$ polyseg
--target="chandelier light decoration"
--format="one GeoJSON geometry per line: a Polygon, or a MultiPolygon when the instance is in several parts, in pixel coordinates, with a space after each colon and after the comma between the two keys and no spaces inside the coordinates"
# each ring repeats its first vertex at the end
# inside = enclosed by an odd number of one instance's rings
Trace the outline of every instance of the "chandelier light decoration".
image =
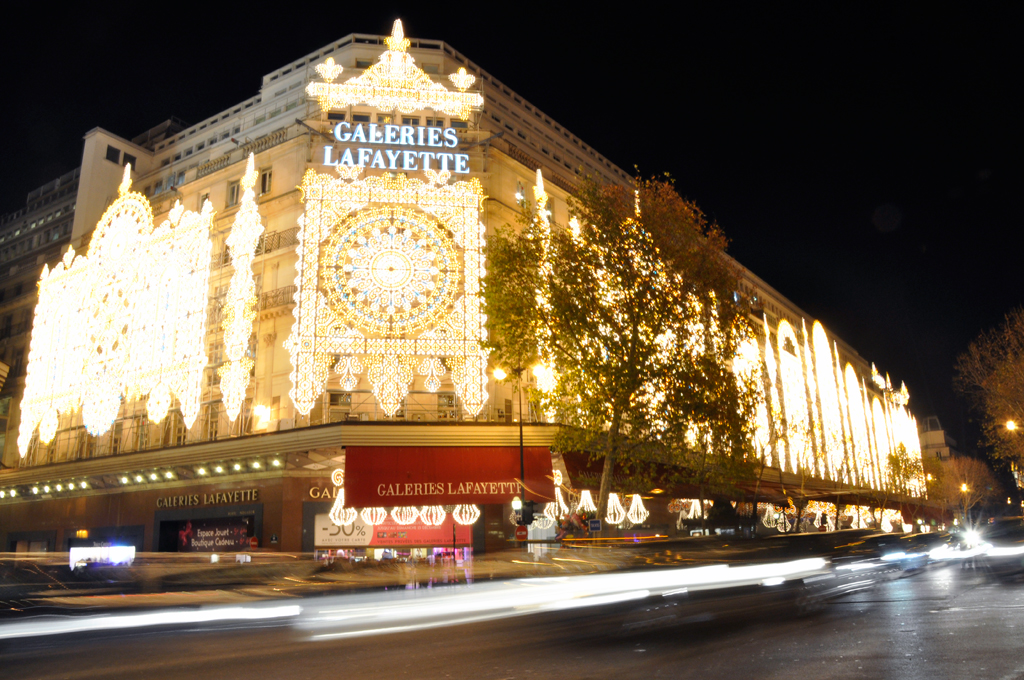
{"type": "Polygon", "coordinates": [[[413,523],[421,516],[418,508],[411,506],[402,506],[393,508],[391,514],[392,518],[400,525],[408,525],[413,523]]]}
{"type": "Polygon", "coordinates": [[[432,526],[438,526],[443,523],[447,514],[442,506],[424,506],[419,514],[420,517],[425,524],[432,526]]]}
{"type": "Polygon", "coordinates": [[[459,525],[472,525],[478,520],[481,514],[479,508],[475,505],[457,505],[452,513],[453,518],[459,525]]]}
{"type": "Polygon", "coordinates": [[[233,270],[225,305],[222,325],[224,332],[224,350],[228,361],[218,369],[221,379],[220,387],[227,415],[232,422],[236,419],[245,396],[254,362],[247,354],[249,342],[256,313],[256,290],[252,272],[252,264],[259,239],[264,230],[256,205],[254,188],[259,176],[255,168],[254,154],[250,153],[245,172],[240,183],[243,194],[233,227],[226,241],[230,253],[233,270]]]}
{"type": "Polygon", "coordinates": [[[609,493],[607,505],[607,511],[605,521],[610,524],[615,525],[621,524],[626,518],[627,513],[621,504],[618,493],[609,493]]]}
{"type": "Polygon", "coordinates": [[[649,511],[647,511],[639,494],[633,494],[628,512],[627,513],[627,519],[634,524],[642,524],[649,516],[649,511]]]}
{"type": "Polygon", "coordinates": [[[466,120],[472,111],[479,109],[484,103],[480,93],[465,91],[475,83],[475,77],[462,68],[448,77],[458,91],[449,90],[441,83],[434,82],[423,70],[416,66],[413,58],[407,51],[411,43],[404,35],[401,20],[395,20],[391,37],[384,39],[388,49],[379,56],[377,63],[369,67],[360,75],[339,83],[334,82],[344,69],[331,58],[316,67],[317,72],[325,82],[308,84],[306,91],[309,97],[316,99],[323,110],[345,108],[356,105],[367,105],[383,111],[398,110],[406,114],[423,109],[430,109],[466,120]]]}
{"type": "Polygon", "coordinates": [[[596,513],[597,509],[595,504],[594,504],[590,490],[582,490],[580,494],[580,499],[577,508],[577,512],[596,513]]]}
{"type": "Polygon", "coordinates": [[[159,422],[177,398],[186,427],[191,427],[199,413],[203,371],[207,363],[205,341],[213,210],[207,200],[200,213],[186,210],[177,202],[164,222],[154,227],[151,205],[143,194],[131,190],[130,165],[126,165],[118,196],[102,216],[92,236],[87,254],[79,256],[70,248],[52,271],[43,267],[30,345],[18,445],[22,457],[26,454],[34,432],[40,427],[40,440],[46,444],[54,437],[58,415],[80,411],[84,426],[95,436],[106,432],[118,415],[122,399],[135,400],[148,395],[149,419],[159,422]]]}
{"type": "Polygon", "coordinates": [[[360,517],[365,524],[373,526],[381,525],[387,518],[388,513],[385,508],[379,507],[370,507],[368,508],[364,508],[360,513],[360,517]]]}

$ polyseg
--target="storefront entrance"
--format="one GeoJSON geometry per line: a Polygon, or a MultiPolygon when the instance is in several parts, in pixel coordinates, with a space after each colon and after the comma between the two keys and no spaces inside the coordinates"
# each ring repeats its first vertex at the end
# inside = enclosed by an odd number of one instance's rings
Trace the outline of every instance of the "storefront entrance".
{"type": "Polygon", "coordinates": [[[211,553],[244,551],[250,549],[250,538],[262,536],[263,504],[253,504],[210,508],[169,510],[157,512],[155,516],[154,549],[161,552],[202,552],[211,553]]]}

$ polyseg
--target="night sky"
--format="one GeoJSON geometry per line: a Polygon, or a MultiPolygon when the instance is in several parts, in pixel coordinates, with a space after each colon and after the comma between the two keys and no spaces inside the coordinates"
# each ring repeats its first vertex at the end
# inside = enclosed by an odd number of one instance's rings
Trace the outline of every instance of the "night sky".
{"type": "Polygon", "coordinates": [[[80,164],[82,135],[97,125],[129,139],[172,115],[192,124],[257,93],[262,75],[351,32],[386,33],[400,16],[407,35],[446,41],[624,169],[648,175],[670,172],[683,195],[693,200],[731,237],[730,252],[741,262],[908,388],[917,418],[936,414],[965,449],[974,446],[966,408],[951,389],[954,359],[982,329],[993,326],[1024,298],[1022,278],[1022,81],[1022,11],[1012,6],[952,10],[943,4],[882,5],[709,4],[689,10],[624,12],[640,3],[591,3],[572,10],[548,2],[540,12],[522,3],[419,3],[405,10],[400,3],[321,3],[296,5],[292,12],[255,3],[151,4],[148,8],[89,3],[90,8],[23,10],[0,27],[3,81],[0,213],[19,209],[27,192],[80,164]]]}

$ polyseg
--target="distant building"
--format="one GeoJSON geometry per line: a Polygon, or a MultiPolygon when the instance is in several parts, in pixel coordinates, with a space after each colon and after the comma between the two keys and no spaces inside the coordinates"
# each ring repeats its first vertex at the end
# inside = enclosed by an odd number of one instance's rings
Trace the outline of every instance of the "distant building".
{"type": "Polygon", "coordinates": [[[919,436],[921,444],[921,456],[923,461],[937,460],[944,461],[961,455],[957,448],[957,442],[947,434],[942,427],[938,417],[933,415],[925,418],[919,426],[919,436]]]}

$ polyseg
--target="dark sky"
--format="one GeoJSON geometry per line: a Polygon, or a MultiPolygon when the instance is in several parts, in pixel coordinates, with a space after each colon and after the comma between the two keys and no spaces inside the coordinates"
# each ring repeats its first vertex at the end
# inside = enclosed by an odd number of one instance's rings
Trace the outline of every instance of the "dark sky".
{"type": "Polygon", "coordinates": [[[953,362],[975,336],[1024,300],[1022,179],[1022,16],[1015,6],[952,8],[940,3],[903,5],[710,3],[685,9],[647,9],[640,3],[535,6],[521,3],[368,3],[306,3],[290,11],[238,2],[225,5],[87,3],[58,11],[43,3],[3,22],[0,33],[3,79],[0,213],[20,208],[28,191],[80,164],[81,136],[95,125],[130,138],[172,115],[195,122],[257,93],[261,75],[351,32],[388,33],[394,18],[402,17],[408,36],[445,40],[625,169],[637,168],[645,175],[670,172],[683,195],[696,201],[730,235],[732,255],[911,390],[911,408],[919,418],[935,413],[962,442],[968,415],[952,391],[953,362]]]}

